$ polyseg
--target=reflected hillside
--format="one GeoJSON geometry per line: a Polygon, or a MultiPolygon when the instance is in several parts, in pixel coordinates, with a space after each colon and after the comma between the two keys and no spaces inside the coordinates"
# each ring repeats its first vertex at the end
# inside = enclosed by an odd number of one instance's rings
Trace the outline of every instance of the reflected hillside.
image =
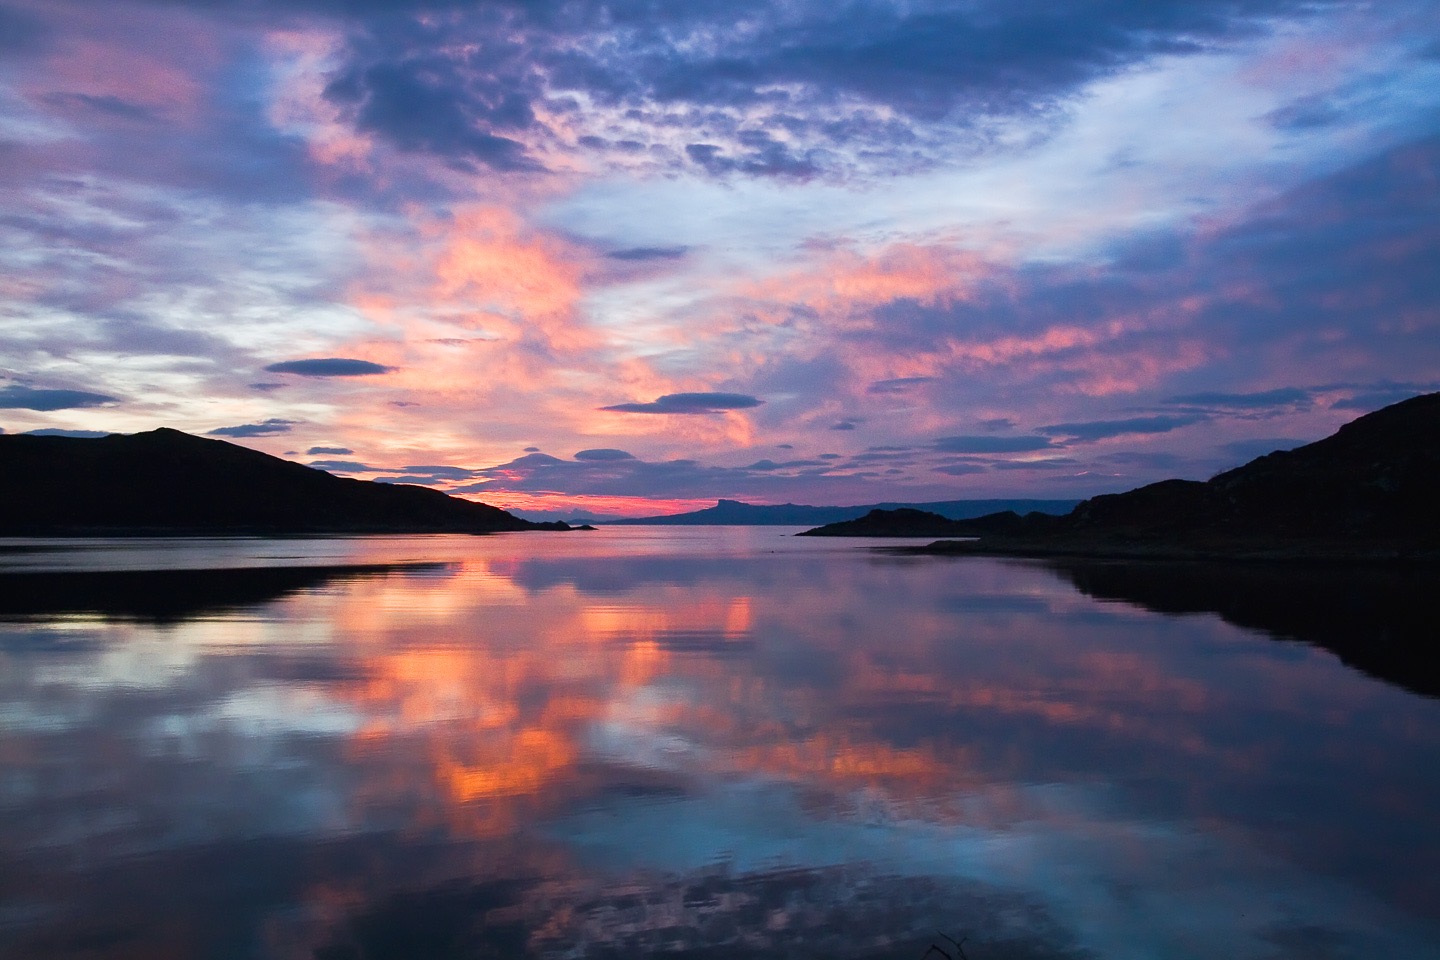
{"type": "Polygon", "coordinates": [[[1207,563],[1159,562],[1054,561],[1044,564],[1088,595],[1103,600],[1126,601],[1156,612],[1174,614],[1213,612],[1232,624],[1326,648],[1350,666],[1416,693],[1440,697],[1440,670],[1432,653],[1436,637],[1440,635],[1440,609],[1434,601],[1440,589],[1440,572],[1433,570],[1395,571],[1231,565],[1207,563]]]}
{"type": "Polygon", "coordinates": [[[275,601],[295,593],[345,579],[380,576],[396,572],[445,569],[446,563],[402,563],[251,568],[18,572],[0,575],[0,618],[31,617],[81,613],[97,614],[117,619],[156,622],[181,621],[275,601]]]}

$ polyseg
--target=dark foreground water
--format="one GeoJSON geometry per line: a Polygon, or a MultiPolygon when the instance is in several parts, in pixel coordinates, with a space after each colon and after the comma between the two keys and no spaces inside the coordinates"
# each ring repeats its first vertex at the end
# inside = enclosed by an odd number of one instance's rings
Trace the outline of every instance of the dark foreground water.
{"type": "Polygon", "coordinates": [[[968,958],[1422,959],[1440,957],[1440,699],[1428,654],[1440,630],[1435,577],[1113,564],[1050,566],[982,559],[885,557],[851,541],[792,540],[776,529],[612,528],[593,533],[335,540],[0,542],[0,956],[17,958],[888,957],[917,959],[942,933],[965,938],[968,958]]]}

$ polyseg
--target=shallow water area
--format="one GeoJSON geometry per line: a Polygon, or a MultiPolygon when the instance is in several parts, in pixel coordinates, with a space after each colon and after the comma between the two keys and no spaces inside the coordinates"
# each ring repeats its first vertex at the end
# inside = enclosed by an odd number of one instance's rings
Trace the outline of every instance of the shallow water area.
{"type": "MultiPolygon", "coordinates": [[[[965,936],[968,958],[1440,958],[1440,704],[1405,659],[1411,634],[1359,603],[1355,620],[1306,617],[1335,574],[1249,582],[1198,570],[882,555],[858,541],[794,539],[789,528],[610,527],[587,533],[301,539],[6,541],[0,544],[0,957],[911,957],[965,936]],[[1260,589],[1268,603],[1235,604],[1260,589]]],[[[1434,596],[1422,582],[1364,583],[1363,597],[1434,596]]]]}

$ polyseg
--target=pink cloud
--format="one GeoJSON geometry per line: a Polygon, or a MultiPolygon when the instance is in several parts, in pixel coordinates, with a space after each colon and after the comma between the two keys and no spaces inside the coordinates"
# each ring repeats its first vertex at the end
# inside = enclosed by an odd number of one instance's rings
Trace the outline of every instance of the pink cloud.
{"type": "Polygon", "coordinates": [[[528,227],[515,212],[493,205],[458,209],[448,221],[432,221],[421,228],[439,242],[432,266],[435,275],[434,300],[471,310],[470,324],[480,326],[499,321],[510,338],[542,345],[550,353],[564,355],[596,349],[602,341],[586,323],[579,309],[585,276],[593,267],[590,252],[555,236],[528,227]]]}
{"type": "Polygon", "coordinates": [[[45,19],[62,27],[38,68],[27,71],[19,86],[31,101],[59,112],[91,105],[86,124],[104,118],[106,105],[135,107],[152,112],[171,124],[196,125],[203,117],[210,88],[209,81],[224,58],[224,40],[214,25],[187,14],[183,8],[150,9],[134,5],[126,5],[123,16],[95,18],[92,4],[45,4],[45,19]],[[88,100],[53,99],[57,95],[77,95],[88,100]]]}
{"type": "Polygon", "coordinates": [[[927,306],[949,306],[966,297],[974,280],[993,274],[994,268],[975,252],[949,247],[899,243],[868,256],[846,248],[827,252],[818,262],[811,261],[795,269],[741,285],[736,292],[739,297],[761,304],[782,304],[787,307],[802,306],[821,314],[828,323],[846,322],[866,324],[865,308],[899,300],[911,300],[927,306]]]}

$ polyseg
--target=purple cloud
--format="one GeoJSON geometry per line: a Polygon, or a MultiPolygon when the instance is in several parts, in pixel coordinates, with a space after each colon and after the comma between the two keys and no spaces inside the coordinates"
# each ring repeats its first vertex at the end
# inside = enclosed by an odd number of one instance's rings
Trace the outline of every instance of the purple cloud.
{"type": "MultiPolygon", "coordinates": [[[[450,488],[451,493],[536,492],[563,492],[576,495],[706,498],[735,497],[760,502],[864,503],[878,491],[872,482],[875,474],[856,473],[846,464],[815,459],[780,462],[762,460],[740,467],[711,466],[689,459],[649,461],[634,457],[622,460],[564,460],[540,454],[530,454],[497,466],[476,471],[477,483],[450,488]]],[[[954,489],[940,481],[931,480],[906,487],[903,499],[917,501],[953,498],[954,489]]],[[[899,489],[887,484],[882,492],[893,494],[899,489]]]]}
{"type": "Polygon", "coordinates": [[[353,66],[333,78],[324,95],[346,113],[358,130],[381,135],[402,150],[462,158],[502,172],[543,170],[518,139],[499,133],[523,131],[536,122],[525,88],[524,65],[515,65],[485,79],[490,82],[476,82],[464,60],[428,54],[353,66]]]}
{"type": "Polygon", "coordinates": [[[777,471],[826,466],[825,462],[818,460],[797,460],[782,462],[777,462],[767,458],[755,462],[739,469],[750,471],[771,472],[777,471]]]}
{"type": "Polygon", "coordinates": [[[652,414],[705,414],[752,408],[762,405],[764,401],[746,394],[718,392],[689,392],[662,396],[650,403],[625,403],[599,408],[604,411],[652,414]]]}
{"type": "Polygon", "coordinates": [[[439,480],[449,480],[454,481],[470,479],[477,475],[475,470],[451,465],[410,465],[399,469],[408,474],[425,476],[439,480]]]}
{"type": "Polygon", "coordinates": [[[605,254],[606,258],[624,261],[642,261],[675,260],[683,258],[690,249],[684,246],[672,247],[636,247],[612,251],[605,254]]]}
{"type": "Polygon", "coordinates": [[[149,123],[158,119],[152,110],[142,106],[112,95],[94,95],[79,93],[53,93],[42,97],[43,102],[66,111],[91,111],[114,118],[149,123]]]}
{"type": "Polygon", "coordinates": [[[1330,405],[1332,410],[1354,410],[1368,412],[1436,390],[1437,386],[1397,385],[1382,385],[1377,389],[1366,390],[1350,397],[1341,399],[1330,405]]]}
{"type": "Polygon", "coordinates": [[[264,367],[265,372],[294,374],[309,377],[343,377],[376,375],[392,372],[395,368],[359,359],[333,358],[316,358],[277,362],[264,367]]]}
{"type": "Polygon", "coordinates": [[[867,387],[866,392],[870,394],[903,394],[918,386],[932,382],[936,379],[932,377],[917,376],[913,377],[896,378],[873,382],[867,387]]]}
{"type": "Polygon", "coordinates": [[[271,436],[289,433],[299,421],[273,418],[260,422],[219,428],[209,431],[208,435],[238,438],[243,438],[271,436]]]}
{"type": "Polygon", "coordinates": [[[52,436],[87,439],[94,439],[113,435],[106,431],[76,430],[54,428],[46,428],[28,431],[25,435],[36,436],[52,436]]]}
{"type": "MultiPolygon", "coordinates": [[[[978,116],[1036,116],[1084,85],[1152,57],[1188,55],[1316,13],[1317,5],[1300,0],[1156,0],[1147,3],[1088,0],[1049,6],[1041,14],[1026,4],[905,5],[867,0],[841,7],[812,0],[779,7],[760,0],[656,6],[636,0],[539,0],[535,2],[346,4],[310,0],[305,11],[345,19],[350,39],[325,95],[358,130],[383,138],[398,150],[442,156],[458,166],[521,174],[542,168],[530,146],[560,143],[564,120],[599,106],[656,128],[678,127],[689,137],[683,152],[668,150],[668,163],[722,177],[741,175],[804,179],[853,161],[862,150],[870,159],[914,165],[937,127],[984,142],[969,122],[978,116]],[[586,107],[563,95],[572,90],[584,95],[586,107]]],[[[659,146],[600,127],[577,138],[580,148],[632,159],[659,146]]],[[[293,5],[276,3],[288,15],[293,5]]]]}
{"type": "Polygon", "coordinates": [[[1259,409],[1288,406],[1307,405],[1312,401],[1308,391],[1293,387],[1246,393],[1205,392],[1174,396],[1167,402],[1178,405],[1246,409],[1259,409]]]}
{"type": "Polygon", "coordinates": [[[119,402],[119,398],[104,394],[85,391],[64,389],[39,389],[16,385],[0,388],[0,409],[25,409],[45,412],[58,410],[90,408],[119,402]]]}
{"type": "Polygon", "coordinates": [[[1050,439],[1043,437],[1018,436],[969,435],[942,438],[934,442],[934,449],[942,452],[976,454],[993,454],[1036,451],[1056,446],[1050,439]]]}
{"type": "Polygon", "coordinates": [[[1162,415],[1114,420],[1104,420],[1050,425],[1039,428],[1039,432],[1055,437],[1063,437],[1080,442],[1091,442],[1126,435],[1167,433],[1183,427],[1206,421],[1210,417],[1197,415],[1162,415]]]}
{"type": "Polygon", "coordinates": [[[939,466],[932,468],[934,472],[950,476],[962,476],[983,473],[989,469],[988,465],[964,463],[958,463],[939,466]]]}
{"type": "Polygon", "coordinates": [[[354,473],[362,473],[375,472],[381,469],[357,461],[339,460],[316,460],[309,463],[310,467],[331,472],[354,473]]]}

